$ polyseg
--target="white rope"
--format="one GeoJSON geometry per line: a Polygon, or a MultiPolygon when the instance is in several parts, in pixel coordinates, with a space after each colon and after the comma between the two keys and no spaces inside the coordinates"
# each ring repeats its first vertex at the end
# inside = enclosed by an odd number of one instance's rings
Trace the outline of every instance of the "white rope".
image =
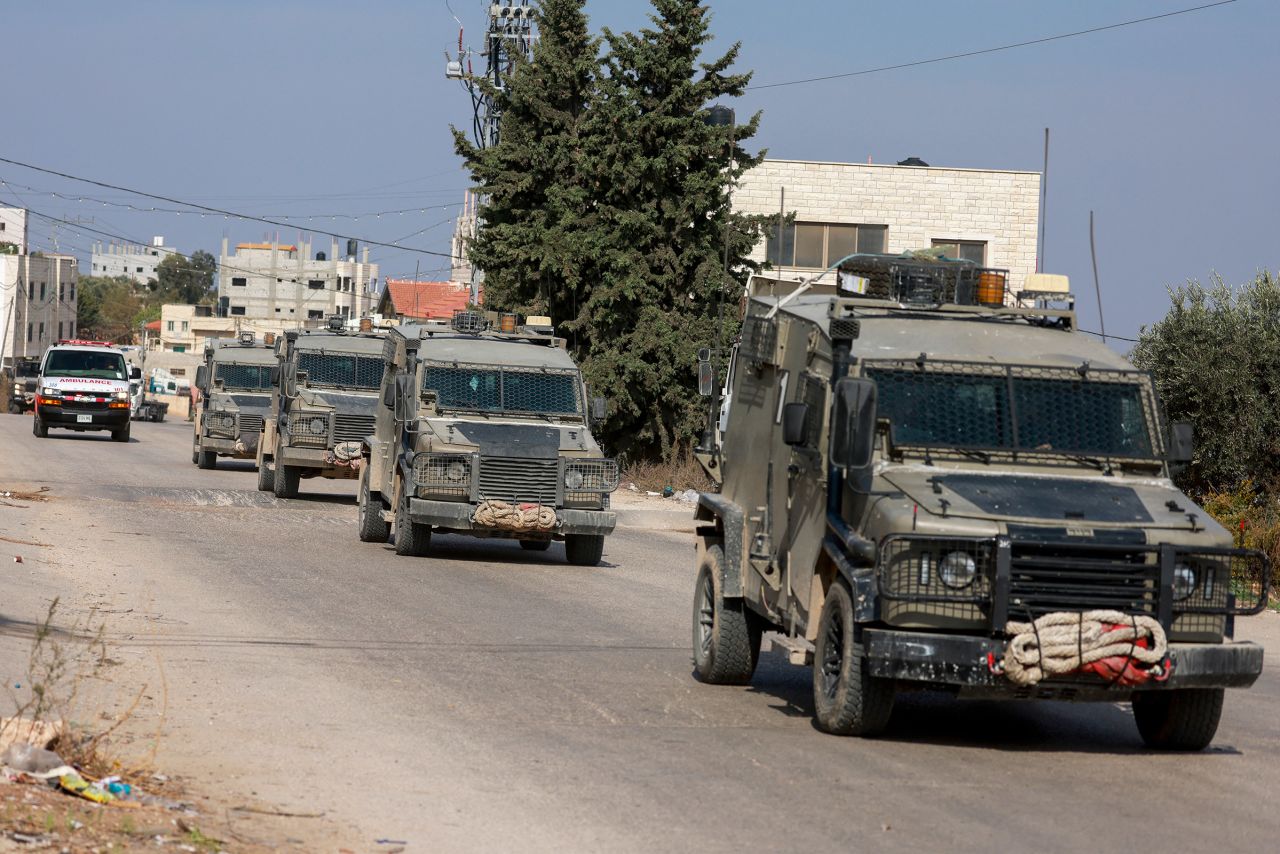
{"type": "Polygon", "coordinates": [[[549,530],[556,527],[557,517],[553,508],[535,504],[514,505],[507,502],[489,499],[481,502],[473,513],[472,520],[477,525],[515,531],[534,530],[549,530]]]}
{"type": "Polygon", "coordinates": [[[1112,657],[1128,659],[1147,665],[1158,665],[1167,654],[1167,641],[1162,625],[1152,617],[1107,610],[1096,610],[1085,612],[1057,612],[1044,615],[1031,623],[1009,622],[1004,629],[1012,637],[1006,648],[1003,663],[1005,675],[1017,685],[1034,685],[1046,677],[1071,673],[1090,663],[1112,657]],[[1145,648],[1137,643],[1144,637],[1149,645],[1145,648]]]}

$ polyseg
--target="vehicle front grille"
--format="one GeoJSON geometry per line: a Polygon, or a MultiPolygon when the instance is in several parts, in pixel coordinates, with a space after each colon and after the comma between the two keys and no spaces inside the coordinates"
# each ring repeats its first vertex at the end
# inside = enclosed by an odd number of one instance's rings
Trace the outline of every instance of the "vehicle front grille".
{"type": "Polygon", "coordinates": [[[522,503],[555,504],[558,490],[559,468],[557,459],[520,459],[489,457],[482,457],[480,462],[479,495],[481,499],[491,499],[522,503]]]}
{"type": "Polygon", "coordinates": [[[1157,616],[1160,569],[1155,554],[1143,548],[1080,549],[1060,544],[1014,544],[1011,559],[1008,616],[1015,620],[1038,617],[1050,612],[1104,609],[1157,616]]]}
{"type": "Polygon", "coordinates": [[[260,415],[241,414],[239,418],[239,428],[241,433],[255,433],[260,432],[263,428],[263,417],[260,415]]]}
{"type": "Polygon", "coordinates": [[[340,414],[336,414],[334,421],[334,438],[335,442],[352,441],[359,441],[373,433],[375,428],[375,416],[340,414]]]}
{"type": "Polygon", "coordinates": [[[64,411],[75,412],[103,412],[109,409],[108,401],[96,402],[98,401],[84,401],[66,400],[65,398],[62,406],[64,411]]]}

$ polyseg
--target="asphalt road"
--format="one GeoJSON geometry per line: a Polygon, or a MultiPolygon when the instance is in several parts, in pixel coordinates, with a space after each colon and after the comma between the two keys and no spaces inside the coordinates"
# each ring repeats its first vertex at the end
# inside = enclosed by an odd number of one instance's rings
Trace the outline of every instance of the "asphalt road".
{"type": "Polygon", "coordinates": [[[22,638],[49,596],[63,596],[65,622],[94,611],[105,620],[119,689],[146,682],[146,701],[129,722],[136,749],[155,747],[157,763],[227,796],[253,797],[284,810],[325,812],[320,829],[378,851],[377,839],[406,840],[409,850],[806,850],[997,850],[1082,851],[1270,849],[1280,828],[1269,799],[1280,786],[1275,709],[1280,690],[1280,619],[1274,613],[1241,622],[1240,636],[1263,640],[1273,655],[1258,686],[1231,693],[1214,748],[1191,756],[1144,753],[1126,706],[963,702],[924,693],[902,696],[887,736],[874,742],[825,736],[811,725],[810,672],[769,653],[749,688],[704,686],[691,678],[688,646],[693,570],[692,536],[677,530],[653,530],[628,510],[598,569],[567,567],[560,547],[528,554],[513,544],[438,537],[431,558],[410,559],[356,539],[352,482],[303,481],[303,497],[285,502],[258,492],[246,463],[201,472],[191,464],[188,423],[136,424],[129,445],[111,443],[103,434],[32,436],[28,417],[0,416],[0,490],[47,485],[52,499],[0,508],[0,557],[11,570],[0,596],[0,657],[7,674],[21,670],[22,638]]]}

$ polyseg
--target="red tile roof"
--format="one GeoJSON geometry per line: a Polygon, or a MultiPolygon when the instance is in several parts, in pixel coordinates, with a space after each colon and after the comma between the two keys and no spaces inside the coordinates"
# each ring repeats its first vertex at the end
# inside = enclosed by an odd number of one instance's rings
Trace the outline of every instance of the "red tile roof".
{"type": "Polygon", "coordinates": [[[389,279],[386,283],[386,291],[380,301],[380,309],[384,314],[413,319],[450,319],[455,310],[466,309],[470,299],[470,291],[467,285],[454,282],[427,282],[389,279]]]}
{"type": "Polygon", "coordinates": [[[157,332],[161,330],[161,320],[154,320],[145,324],[146,329],[150,331],[155,331],[157,332]]]}

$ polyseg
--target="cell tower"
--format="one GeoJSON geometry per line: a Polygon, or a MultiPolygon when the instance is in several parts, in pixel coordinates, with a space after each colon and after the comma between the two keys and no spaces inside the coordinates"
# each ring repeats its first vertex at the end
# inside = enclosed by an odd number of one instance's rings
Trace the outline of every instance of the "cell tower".
{"type": "Polygon", "coordinates": [[[493,91],[501,91],[517,59],[531,60],[536,36],[535,22],[536,10],[533,0],[509,0],[503,3],[486,2],[488,22],[483,45],[477,56],[484,66],[481,71],[473,61],[477,51],[465,45],[463,24],[454,16],[459,25],[457,57],[447,55],[446,78],[460,80],[471,99],[473,108],[473,135],[476,145],[482,149],[497,144],[500,120],[499,108],[490,94],[482,89],[479,81],[486,80],[493,91]]]}

